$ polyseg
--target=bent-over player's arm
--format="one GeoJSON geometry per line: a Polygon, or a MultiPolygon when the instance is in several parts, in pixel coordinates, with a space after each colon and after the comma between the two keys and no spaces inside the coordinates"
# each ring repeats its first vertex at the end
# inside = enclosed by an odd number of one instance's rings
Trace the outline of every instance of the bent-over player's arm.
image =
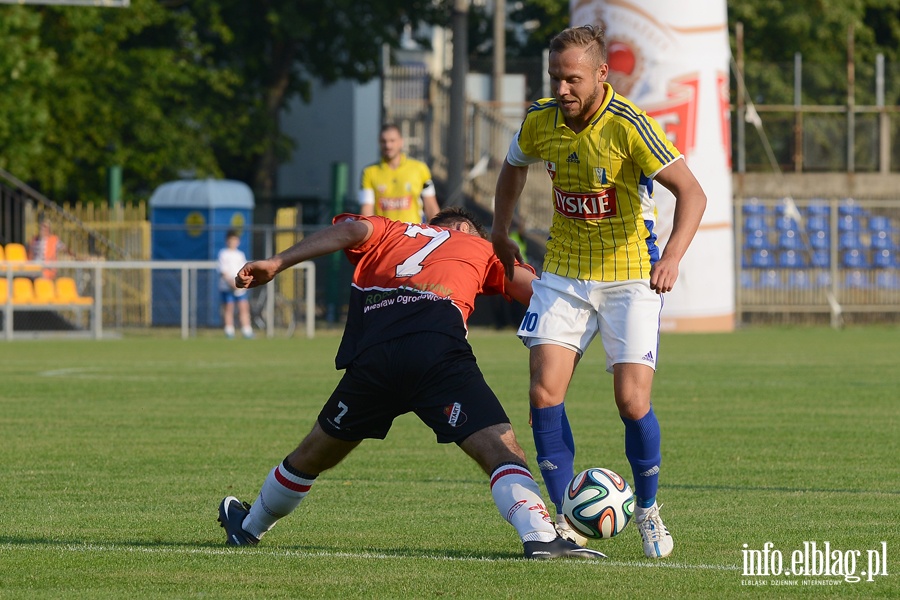
{"type": "Polygon", "coordinates": [[[532,283],[537,277],[533,272],[519,265],[515,265],[512,280],[506,280],[505,287],[506,294],[525,306],[529,305],[532,294],[532,283]]]}
{"type": "Polygon", "coordinates": [[[267,259],[249,262],[234,276],[237,288],[251,288],[266,284],[282,271],[304,261],[344,249],[357,247],[368,240],[374,229],[371,223],[364,219],[348,219],[307,236],[295,245],[267,259]]]}

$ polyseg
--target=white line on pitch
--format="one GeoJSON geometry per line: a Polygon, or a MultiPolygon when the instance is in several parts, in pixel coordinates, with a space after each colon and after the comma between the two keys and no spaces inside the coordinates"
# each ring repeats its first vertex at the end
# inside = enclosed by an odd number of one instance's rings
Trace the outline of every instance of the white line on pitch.
{"type": "MultiPolygon", "coordinates": [[[[22,550],[28,548],[35,548],[59,550],[66,552],[118,552],[160,554],[230,555],[234,556],[245,550],[234,548],[206,548],[149,547],[129,545],[65,544],[20,544],[6,543],[0,545],[3,550],[22,550]]],[[[433,555],[409,555],[362,552],[321,551],[265,549],[258,548],[247,549],[251,555],[268,554],[273,556],[326,558],[395,560],[400,559],[423,559],[456,562],[505,562],[511,560],[525,560],[518,558],[461,557],[433,555]]],[[[738,571],[739,567],[735,565],[692,564],[664,561],[645,562],[633,561],[601,560],[596,563],[613,567],[646,567],[670,569],[695,570],[738,571]]]]}

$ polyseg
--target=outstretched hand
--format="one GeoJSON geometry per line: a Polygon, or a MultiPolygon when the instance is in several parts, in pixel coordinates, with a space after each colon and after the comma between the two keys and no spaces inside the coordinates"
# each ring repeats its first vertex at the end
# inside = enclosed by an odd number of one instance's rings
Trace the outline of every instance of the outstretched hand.
{"type": "Polygon", "coordinates": [[[519,245],[507,235],[498,234],[492,237],[492,242],[495,254],[503,265],[507,279],[512,281],[515,273],[515,264],[517,260],[521,263],[526,262],[522,256],[519,245]]]}
{"type": "Polygon", "coordinates": [[[259,260],[246,263],[235,276],[235,284],[238,289],[252,288],[264,285],[273,279],[278,272],[277,265],[270,259],[259,260]]]}

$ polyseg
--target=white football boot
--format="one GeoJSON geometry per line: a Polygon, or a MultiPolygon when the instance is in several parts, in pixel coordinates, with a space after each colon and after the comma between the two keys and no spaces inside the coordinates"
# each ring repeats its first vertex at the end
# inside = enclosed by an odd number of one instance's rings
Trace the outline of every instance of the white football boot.
{"type": "Polygon", "coordinates": [[[673,551],[674,543],[671,535],[663,523],[659,515],[660,506],[655,503],[647,509],[635,507],[634,516],[635,523],[642,538],[644,553],[648,558],[662,558],[668,556],[673,551]]]}
{"type": "Polygon", "coordinates": [[[556,514],[555,527],[559,536],[576,544],[583,547],[587,544],[588,538],[573,529],[565,519],[563,514],[556,514]]]}

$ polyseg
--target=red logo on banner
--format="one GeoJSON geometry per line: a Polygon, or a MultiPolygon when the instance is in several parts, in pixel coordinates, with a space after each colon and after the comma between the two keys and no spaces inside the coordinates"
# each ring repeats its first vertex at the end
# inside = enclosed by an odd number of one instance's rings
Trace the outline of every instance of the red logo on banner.
{"type": "Polygon", "coordinates": [[[686,156],[690,156],[695,144],[697,123],[696,119],[699,84],[699,76],[695,74],[672,80],[669,84],[667,92],[668,100],[661,105],[647,109],[646,112],[660,123],[670,141],[686,156]]]}

